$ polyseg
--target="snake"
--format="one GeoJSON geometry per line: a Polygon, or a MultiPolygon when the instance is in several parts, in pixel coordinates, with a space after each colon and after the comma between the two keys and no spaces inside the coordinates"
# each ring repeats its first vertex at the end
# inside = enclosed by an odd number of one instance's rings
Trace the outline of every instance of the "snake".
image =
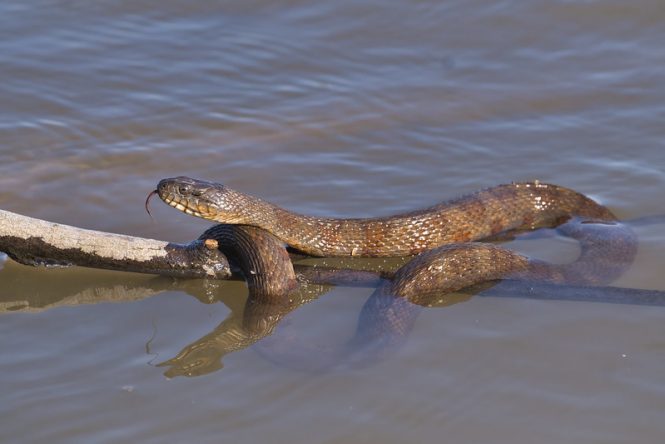
{"type": "MultiPolygon", "coordinates": [[[[190,215],[217,222],[200,236],[199,240],[216,239],[221,249],[245,276],[249,290],[243,329],[231,334],[225,352],[236,350],[258,341],[274,360],[300,361],[303,353],[292,354],[292,343],[269,337],[283,316],[294,308],[288,304],[298,285],[292,262],[285,245],[298,252],[312,256],[357,256],[368,257],[413,256],[411,260],[397,270],[389,280],[384,278],[363,306],[355,335],[335,352],[317,357],[316,364],[324,367],[340,361],[342,355],[363,362],[402,343],[412,328],[421,306],[429,306],[443,294],[457,291],[478,284],[506,279],[581,285],[604,285],[616,279],[632,264],[637,250],[636,236],[629,227],[621,223],[609,209],[590,198],[569,188],[537,181],[505,184],[488,188],[422,209],[390,216],[369,218],[323,218],[296,213],[253,196],[239,192],[218,183],[180,176],[161,180],[145,202],[155,193],[167,204],[190,215]],[[516,230],[528,230],[545,227],[556,228],[562,235],[575,239],[579,244],[580,254],[572,263],[556,264],[532,258],[494,243],[480,242],[516,230]]],[[[180,365],[202,348],[227,342],[217,339],[202,342],[168,364],[180,365]]],[[[194,359],[203,373],[218,366],[200,358],[194,359]]],[[[191,366],[185,366],[188,373],[193,371],[191,366]]]]}
{"type": "MultiPolygon", "coordinates": [[[[300,214],[253,196],[232,189],[220,183],[180,176],[160,180],[154,192],[167,204],[188,214],[227,226],[249,227],[268,233],[293,249],[307,255],[321,257],[361,256],[366,257],[416,256],[396,272],[390,291],[412,299],[434,292],[455,291],[480,282],[506,278],[541,280],[556,283],[600,285],[616,279],[633,261],[637,246],[635,234],[607,208],[581,193],[566,187],[537,181],[502,184],[439,203],[426,208],[384,217],[360,218],[326,218],[300,214]],[[562,234],[577,240],[580,245],[580,256],[571,264],[550,264],[493,244],[480,241],[514,230],[526,230],[541,227],[557,227],[562,234]]],[[[249,241],[240,246],[233,239],[226,243],[235,255],[240,255],[247,262],[260,262],[252,250],[249,244],[264,246],[267,240],[249,241]]],[[[270,270],[263,264],[246,273],[250,276],[275,275],[275,263],[285,263],[282,268],[290,269],[285,256],[280,259],[269,258],[270,270]]],[[[258,289],[262,287],[269,293],[275,292],[269,279],[256,283],[258,289]]],[[[217,228],[218,234],[230,235],[229,228],[217,228]]],[[[258,236],[255,229],[250,235],[258,236]]],[[[284,289],[292,284],[283,284],[284,289]]]]}

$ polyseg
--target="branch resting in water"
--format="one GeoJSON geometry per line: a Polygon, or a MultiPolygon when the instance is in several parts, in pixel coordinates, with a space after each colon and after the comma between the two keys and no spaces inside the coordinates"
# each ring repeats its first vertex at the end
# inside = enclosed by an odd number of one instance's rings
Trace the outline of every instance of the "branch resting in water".
{"type": "Polygon", "coordinates": [[[32,218],[0,209],[0,250],[16,261],[25,265],[62,266],[75,265],[95,268],[185,277],[196,278],[204,277],[222,279],[228,279],[231,275],[230,267],[227,259],[216,247],[215,243],[198,240],[185,244],[181,244],[84,229],[32,218]]]}

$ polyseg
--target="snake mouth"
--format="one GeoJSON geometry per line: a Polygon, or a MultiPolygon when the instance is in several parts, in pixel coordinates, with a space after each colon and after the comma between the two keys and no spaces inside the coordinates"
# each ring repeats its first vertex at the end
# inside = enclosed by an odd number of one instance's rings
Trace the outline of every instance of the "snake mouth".
{"type": "Polygon", "coordinates": [[[210,210],[206,213],[205,213],[197,209],[202,207],[200,204],[195,206],[189,199],[174,194],[162,192],[160,189],[155,189],[149,193],[145,201],[145,210],[152,219],[152,216],[149,205],[152,197],[157,195],[167,204],[187,214],[202,218],[211,218],[210,210]]]}
{"type": "Polygon", "coordinates": [[[200,209],[200,205],[195,205],[191,203],[188,199],[182,199],[172,195],[168,195],[166,196],[160,196],[164,202],[170,206],[175,208],[187,214],[198,217],[203,218],[209,218],[210,216],[209,212],[204,214],[200,209]]]}

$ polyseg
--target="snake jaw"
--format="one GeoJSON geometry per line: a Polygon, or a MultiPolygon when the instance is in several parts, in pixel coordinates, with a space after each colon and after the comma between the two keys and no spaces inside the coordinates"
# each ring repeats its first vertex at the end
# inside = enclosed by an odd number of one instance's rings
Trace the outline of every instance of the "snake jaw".
{"type": "Polygon", "coordinates": [[[162,200],[170,206],[175,208],[189,215],[209,220],[213,220],[228,223],[234,223],[232,218],[223,218],[215,211],[211,211],[210,206],[203,202],[201,202],[197,199],[183,199],[178,196],[169,195],[162,197],[162,200]]]}
{"type": "Polygon", "coordinates": [[[191,215],[199,217],[203,217],[201,214],[196,211],[195,211],[184,205],[175,200],[165,200],[166,203],[171,206],[179,210],[191,215]]]}
{"type": "Polygon", "coordinates": [[[207,211],[205,213],[201,211],[202,205],[194,201],[194,202],[188,199],[184,199],[176,195],[170,194],[168,195],[160,195],[163,201],[170,206],[175,208],[187,214],[197,217],[207,219],[211,218],[207,211]]]}

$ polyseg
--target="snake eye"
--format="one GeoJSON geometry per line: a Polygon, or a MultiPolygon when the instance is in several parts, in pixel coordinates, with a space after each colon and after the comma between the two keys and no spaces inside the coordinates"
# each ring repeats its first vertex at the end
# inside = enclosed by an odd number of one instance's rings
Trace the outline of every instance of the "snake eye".
{"type": "Polygon", "coordinates": [[[179,194],[184,195],[186,195],[190,193],[190,187],[185,185],[181,185],[183,186],[179,186],[178,189],[179,194]]]}

